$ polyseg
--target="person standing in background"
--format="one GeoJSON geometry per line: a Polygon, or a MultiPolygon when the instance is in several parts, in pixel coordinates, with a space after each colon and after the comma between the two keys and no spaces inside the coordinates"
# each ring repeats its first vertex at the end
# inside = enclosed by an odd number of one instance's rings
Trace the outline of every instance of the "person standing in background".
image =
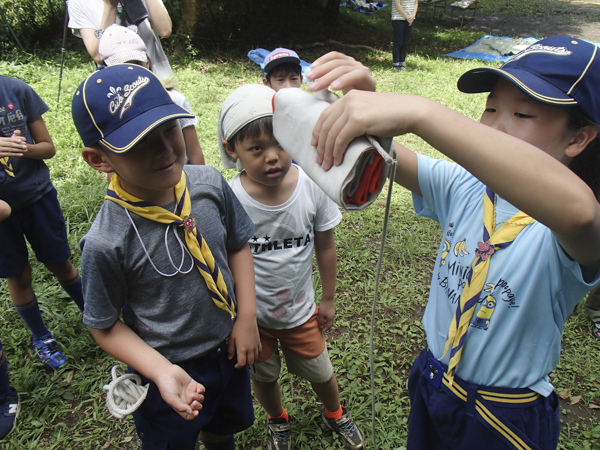
{"type": "Polygon", "coordinates": [[[405,61],[412,30],[412,25],[416,16],[418,8],[418,0],[394,0],[392,3],[392,25],[394,33],[393,56],[393,69],[400,72],[406,68],[406,63],[405,61]]]}
{"type": "Polygon", "coordinates": [[[147,53],[152,62],[153,72],[160,80],[166,89],[178,89],[177,83],[167,58],[160,42],[160,38],[170,37],[172,30],[172,22],[162,0],[68,0],[69,26],[75,36],[82,38],[87,51],[98,65],[102,65],[102,61],[98,51],[99,41],[104,30],[114,23],[134,30],[143,40],[147,48],[147,53]],[[142,18],[146,15],[138,16],[141,6],[147,11],[147,18],[142,18]],[[138,2],[142,2],[142,6],[138,2]]]}

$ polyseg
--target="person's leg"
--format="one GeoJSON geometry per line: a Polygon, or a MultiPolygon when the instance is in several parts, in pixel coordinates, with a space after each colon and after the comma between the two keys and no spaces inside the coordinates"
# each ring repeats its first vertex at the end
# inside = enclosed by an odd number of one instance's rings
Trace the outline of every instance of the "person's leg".
{"type": "Polygon", "coordinates": [[[589,293],[585,304],[588,316],[592,323],[592,334],[595,338],[600,339],[600,287],[597,287],[589,293]]]}
{"type": "Polygon", "coordinates": [[[393,60],[393,66],[398,67],[400,64],[400,48],[401,50],[404,34],[404,29],[407,22],[404,20],[392,20],[392,25],[394,33],[393,54],[392,52],[393,60]]]}
{"type": "MultiPolygon", "coordinates": [[[[281,367],[281,360],[279,354],[279,350],[276,348],[275,352],[265,361],[255,364],[251,372],[252,384],[255,395],[259,402],[265,409],[268,414],[267,427],[267,438],[266,447],[269,449],[286,450],[291,448],[291,427],[290,418],[282,403],[281,398],[280,387],[278,383],[278,379],[281,367]]],[[[264,341],[264,335],[261,335],[261,342],[264,341]]]]}
{"type": "Polygon", "coordinates": [[[7,283],[10,295],[15,308],[20,316],[32,333],[34,342],[44,336],[50,334],[43,321],[35,294],[32,287],[32,271],[31,266],[28,262],[23,270],[20,274],[7,278],[7,283]]]}
{"type": "Polygon", "coordinates": [[[321,401],[326,409],[326,413],[334,413],[341,408],[339,393],[339,389],[335,375],[334,373],[326,383],[310,383],[315,393],[321,401]]]}
{"type": "Polygon", "coordinates": [[[206,449],[207,450],[235,450],[235,441],[233,435],[228,435],[224,436],[211,434],[206,432],[200,432],[200,438],[206,449]]]}
{"type": "Polygon", "coordinates": [[[283,414],[284,410],[281,400],[280,388],[277,380],[270,382],[264,382],[253,379],[252,383],[255,395],[259,402],[265,409],[271,418],[279,417],[283,414]]]}
{"type": "Polygon", "coordinates": [[[2,350],[2,344],[0,341],[0,440],[7,436],[14,428],[15,423],[19,409],[19,398],[17,392],[10,384],[8,369],[8,364],[5,356],[2,350]]]}
{"type": "Polygon", "coordinates": [[[84,309],[84,303],[81,278],[79,273],[68,258],[66,261],[61,264],[54,265],[52,264],[45,264],[48,269],[52,272],[61,286],[67,293],[82,312],[84,309]]]}
{"type": "Polygon", "coordinates": [[[400,49],[400,65],[405,67],[406,65],[406,57],[412,31],[412,25],[410,26],[409,27],[407,22],[404,30],[402,42],[402,45],[400,49]]]}
{"type": "Polygon", "coordinates": [[[67,362],[66,358],[43,321],[39,307],[38,302],[32,287],[32,275],[31,266],[28,262],[23,271],[18,275],[7,279],[9,292],[15,308],[19,315],[28,327],[32,333],[33,348],[36,354],[47,368],[57,369],[67,362]]]}

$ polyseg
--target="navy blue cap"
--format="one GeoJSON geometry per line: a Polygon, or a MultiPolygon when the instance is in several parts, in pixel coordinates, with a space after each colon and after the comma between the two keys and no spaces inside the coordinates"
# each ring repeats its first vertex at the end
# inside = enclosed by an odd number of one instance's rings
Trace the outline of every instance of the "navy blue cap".
{"type": "Polygon", "coordinates": [[[140,66],[131,64],[119,64],[96,71],[86,78],[76,90],[72,103],[72,114],[75,125],[86,148],[97,143],[107,151],[117,154],[123,154],[129,151],[143,138],[157,127],[167,121],[185,117],[191,118],[195,117],[183,108],[175,104],[156,76],[150,71],[140,66]]]}
{"type": "Polygon", "coordinates": [[[277,48],[269,53],[265,58],[262,65],[265,75],[269,73],[275,66],[285,63],[291,63],[296,64],[301,67],[301,61],[297,53],[292,50],[287,49],[283,48],[277,48]]]}
{"type": "Polygon", "coordinates": [[[600,62],[599,47],[587,41],[567,36],[554,36],[539,41],[515,55],[500,68],[479,68],[468,71],[459,78],[457,85],[459,90],[466,93],[478,93],[491,91],[499,77],[506,79],[534,99],[542,103],[559,106],[579,106],[592,122],[600,126],[600,62]]]}

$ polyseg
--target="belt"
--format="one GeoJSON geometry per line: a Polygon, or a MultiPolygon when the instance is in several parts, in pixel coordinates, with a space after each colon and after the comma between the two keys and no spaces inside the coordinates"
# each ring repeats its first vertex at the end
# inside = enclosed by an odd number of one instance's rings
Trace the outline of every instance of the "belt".
{"type": "Polygon", "coordinates": [[[507,420],[495,408],[499,406],[511,408],[526,408],[544,400],[540,394],[527,389],[494,388],[487,386],[483,386],[467,382],[456,376],[451,380],[447,373],[447,367],[441,363],[430,354],[426,366],[422,373],[433,386],[444,391],[448,395],[466,404],[466,414],[471,417],[475,417],[485,426],[506,442],[510,448],[521,450],[539,450],[538,446],[507,420]]]}

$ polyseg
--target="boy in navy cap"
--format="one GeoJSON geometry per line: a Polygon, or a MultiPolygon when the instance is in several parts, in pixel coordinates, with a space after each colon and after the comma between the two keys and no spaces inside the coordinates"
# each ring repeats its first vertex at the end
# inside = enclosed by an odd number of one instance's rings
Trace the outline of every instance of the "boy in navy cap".
{"type": "Polygon", "coordinates": [[[301,87],[302,83],[302,70],[301,61],[296,52],[283,48],[277,48],[266,56],[263,63],[263,69],[265,76],[263,79],[263,84],[270,87],[276,91],[283,88],[290,87],[301,87]]]}
{"type": "Polygon", "coordinates": [[[253,262],[248,243],[255,227],[217,169],[207,166],[185,166],[185,145],[177,119],[191,116],[186,110],[174,104],[158,79],[148,70],[137,65],[121,64],[97,71],[86,79],[75,92],[72,108],[74,121],[85,147],[81,153],[88,164],[101,172],[114,172],[104,203],[89,231],[82,240],[82,270],[87,276],[83,290],[89,297],[83,320],[101,347],[141,376],[144,384],[151,383],[146,399],[133,415],[143,450],[173,448],[194,450],[199,436],[207,449],[231,450],[235,448],[233,434],[251,426],[254,417],[248,369],[260,351],[256,314],[253,262]]]}

